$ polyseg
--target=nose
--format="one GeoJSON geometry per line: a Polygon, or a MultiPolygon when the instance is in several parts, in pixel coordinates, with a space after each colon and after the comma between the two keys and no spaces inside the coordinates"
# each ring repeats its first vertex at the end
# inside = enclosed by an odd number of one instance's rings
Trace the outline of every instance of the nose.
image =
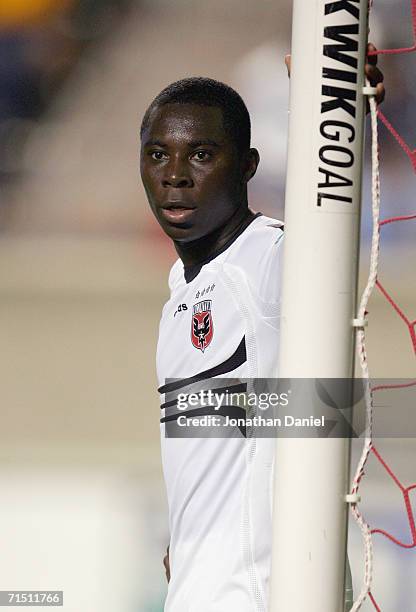
{"type": "Polygon", "coordinates": [[[187,188],[192,186],[193,182],[185,164],[181,160],[176,158],[177,159],[172,159],[170,163],[166,167],[166,173],[162,180],[163,187],[187,188]]]}

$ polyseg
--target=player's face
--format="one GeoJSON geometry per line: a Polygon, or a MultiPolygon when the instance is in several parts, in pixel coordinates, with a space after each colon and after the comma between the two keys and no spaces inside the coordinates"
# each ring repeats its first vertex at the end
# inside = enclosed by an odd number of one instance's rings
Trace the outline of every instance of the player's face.
{"type": "Polygon", "coordinates": [[[189,105],[170,104],[155,109],[142,139],[141,158],[141,174],[145,190],[152,210],[165,233],[175,241],[186,242],[198,239],[225,225],[241,204],[247,180],[244,176],[243,163],[234,143],[223,127],[222,111],[218,108],[189,105]]]}

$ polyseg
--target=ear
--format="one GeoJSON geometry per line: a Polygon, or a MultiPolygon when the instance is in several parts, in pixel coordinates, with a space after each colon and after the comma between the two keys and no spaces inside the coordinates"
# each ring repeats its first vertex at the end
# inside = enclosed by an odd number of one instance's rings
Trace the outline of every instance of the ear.
{"type": "Polygon", "coordinates": [[[260,161],[260,156],[258,150],[252,147],[247,154],[244,172],[244,181],[247,182],[255,175],[258,165],[260,161]]]}

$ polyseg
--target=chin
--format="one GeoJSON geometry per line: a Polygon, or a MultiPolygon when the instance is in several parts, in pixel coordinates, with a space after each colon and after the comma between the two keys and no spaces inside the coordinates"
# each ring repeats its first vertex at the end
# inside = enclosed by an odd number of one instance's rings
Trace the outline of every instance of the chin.
{"type": "Polygon", "coordinates": [[[170,226],[164,226],[163,229],[164,232],[168,237],[176,242],[184,243],[193,241],[200,237],[200,233],[194,230],[196,229],[191,227],[177,226],[172,225],[170,226]]]}

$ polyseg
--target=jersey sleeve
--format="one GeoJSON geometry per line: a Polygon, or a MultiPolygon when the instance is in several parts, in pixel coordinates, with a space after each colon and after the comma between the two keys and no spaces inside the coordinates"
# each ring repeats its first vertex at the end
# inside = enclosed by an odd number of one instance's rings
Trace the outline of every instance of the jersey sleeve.
{"type": "Polygon", "coordinates": [[[183,276],[183,265],[180,259],[178,258],[173,265],[170,271],[168,281],[169,288],[171,293],[173,292],[180,282],[180,281],[183,276]]]}
{"type": "Polygon", "coordinates": [[[264,303],[280,304],[281,298],[281,284],[283,260],[283,253],[284,235],[282,230],[278,229],[276,238],[266,251],[265,256],[259,271],[258,288],[259,297],[264,303]]]}
{"type": "Polygon", "coordinates": [[[240,266],[244,271],[251,290],[255,296],[265,304],[275,305],[280,303],[281,279],[283,260],[283,249],[284,235],[282,227],[277,223],[270,222],[270,224],[265,224],[251,233],[241,249],[239,254],[240,266]]]}

